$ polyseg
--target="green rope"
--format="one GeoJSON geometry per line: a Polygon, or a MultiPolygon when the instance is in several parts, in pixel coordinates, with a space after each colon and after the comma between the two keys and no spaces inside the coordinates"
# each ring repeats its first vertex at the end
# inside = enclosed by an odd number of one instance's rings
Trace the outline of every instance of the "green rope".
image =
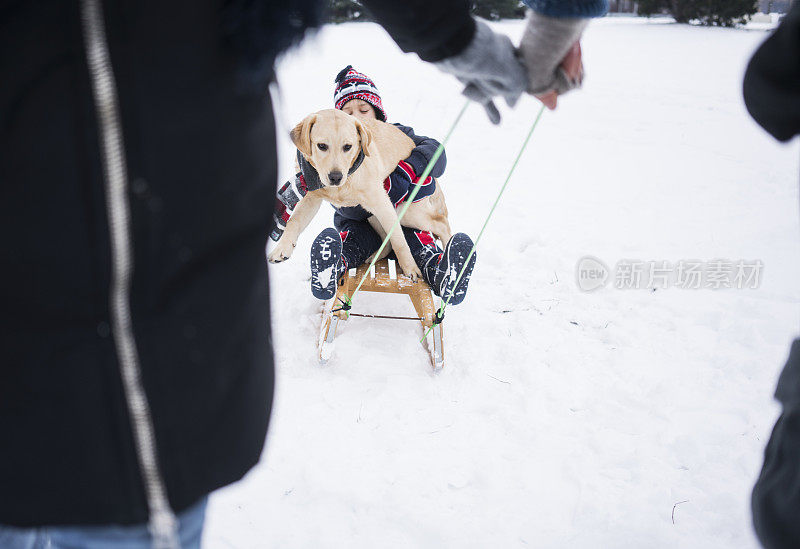
{"type": "MultiPolygon", "coordinates": [[[[543,103],[527,135],[519,152],[516,157],[512,166],[494,202],[466,260],[453,286],[454,290],[460,281],[468,265],[471,258],[474,254],[477,246],[513,174],[544,111],[545,107],[543,103]]],[[[452,292],[441,305],[437,313],[436,317],[440,319],[443,318],[444,311],[452,296],[452,292]]],[[[421,341],[424,341],[435,325],[435,323],[424,335],[421,341]]]]}
{"type": "Polygon", "coordinates": [[[351,296],[344,295],[344,302],[346,306],[346,311],[350,309],[354,296],[361,288],[368,274],[376,262],[381,253],[388,243],[395,229],[400,226],[400,222],[416,196],[439,158],[443,154],[445,145],[449,140],[454,131],[471,101],[467,99],[463,106],[443,140],[428,163],[425,169],[418,179],[411,193],[406,200],[405,205],[400,212],[397,219],[388,232],[380,247],[375,253],[371,262],[351,296]]]}

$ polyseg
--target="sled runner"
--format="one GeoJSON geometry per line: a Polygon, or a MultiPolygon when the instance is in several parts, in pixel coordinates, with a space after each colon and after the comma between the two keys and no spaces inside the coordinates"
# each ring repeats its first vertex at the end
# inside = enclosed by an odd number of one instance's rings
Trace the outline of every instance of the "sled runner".
{"type": "Polygon", "coordinates": [[[421,280],[415,283],[402,274],[398,274],[393,260],[384,259],[377,262],[367,276],[359,291],[392,293],[409,295],[417,317],[401,317],[359,313],[345,310],[341,308],[347,296],[351,296],[365,272],[368,272],[369,265],[365,264],[344,274],[339,284],[335,298],[326,304],[323,314],[318,346],[320,363],[325,363],[329,357],[338,326],[350,316],[392,319],[417,320],[421,322],[423,333],[427,333],[428,329],[434,327],[425,341],[431,358],[431,364],[435,372],[444,366],[443,328],[441,323],[434,325],[436,309],[432,292],[428,284],[421,280]]]}

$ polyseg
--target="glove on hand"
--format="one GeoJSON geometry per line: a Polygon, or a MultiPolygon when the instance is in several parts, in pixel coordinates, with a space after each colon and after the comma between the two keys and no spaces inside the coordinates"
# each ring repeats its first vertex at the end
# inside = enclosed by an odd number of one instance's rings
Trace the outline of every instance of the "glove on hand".
{"type": "Polygon", "coordinates": [[[582,67],[577,79],[570,78],[560,65],[572,47],[579,39],[589,20],[584,18],[558,18],[546,16],[531,11],[527,23],[520,45],[519,50],[527,70],[528,76],[527,92],[534,95],[540,95],[553,90],[559,95],[580,86],[582,82],[582,67]]]}
{"type": "Polygon", "coordinates": [[[439,69],[453,75],[466,86],[462,93],[467,97],[483,105],[491,122],[497,125],[501,119],[499,112],[491,99],[496,96],[502,96],[510,106],[514,106],[522,93],[526,90],[528,80],[525,68],[518,58],[513,44],[507,36],[493,32],[485,22],[476,19],[476,33],[467,48],[459,54],[435,63],[439,69]]]}
{"type": "Polygon", "coordinates": [[[283,233],[287,223],[291,216],[296,205],[307,192],[307,186],[302,173],[298,173],[295,178],[294,182],[288,181],[277,191],[273,219],[273,226],[269,237],[274,241],[278,241],[283,233]]]}

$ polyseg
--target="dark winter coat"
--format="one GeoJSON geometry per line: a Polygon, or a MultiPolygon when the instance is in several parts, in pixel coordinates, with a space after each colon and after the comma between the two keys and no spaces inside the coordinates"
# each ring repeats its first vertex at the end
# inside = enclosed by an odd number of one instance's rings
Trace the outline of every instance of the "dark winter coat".
{"type": "MultiPolygon", "coordinates": [[[[414,141],[415,147],[405,161],[413,170],[413,174],[410,174],[405,166],[398,166],[383,184],[392,204],[396,207],[402,204],[413,190],[411,176],[415,179],[421,175],[434,155],[440,144],[437,140],[424,136],[416,135],[411,127],[395,124],[394,125],[414,141]]],[[[334,208],[339,214],[348,219],[357,220],[365,220],[371,215],[361,206],[334,208]]],[[[429,183],[423,184],[415,196],[414,202],[418,201],[430,196],[435,192],[436,181],[432,179],[429,183]]],[[[441,177],[446,167],[446,158],[444,150],[435,163],[429,175],[434,178],[441,177]]]]}
{"type": "Polygon", "coordinates": [[[435,62],[457,54],[464,50],[473,38],[476,27],[474,21],[469,13],[469,2],[465,0],[447,0],[441,1],[419,0],[387,1],[366,0],[362,2],[379,23],[383,26],[403,51],[417,53],[422,60],[435,62]]]}
{"type": "Polygon", "coordinates": [[[793,343],[789,357],[779,380],[775,396],[782,406],[782,412],[776,423],[766,448],[763,467],[752,494],[752,504],[753,522],[760,540],[766,549],[795,549],[800,546],[800,466],[800,339],[793,343]]]}
{"type": "MultiPolygon", "coordinates": [[[[387,30],[404,52],[416,52],[422,60],[434,62],[459,54],[470,43],[475,32],[475,24],[468,12],[470,3],[465,0],[445,0],[441,1],[419,0],[387,1],[364,0],[363,3],[380,24],[387,30]]],[[[595,17],[603,15],[608,9],[608,0],[524,0],[525,4],[536,12],[553,17],[595,17]]]]}
{"type": "Polygon", "coordinates": [[[748,66],[743,85],[744,97],[749,112],[758,123],[778,140],[786,141],[800,133],[800,2],[795,2],[794,6],[786,16],[780,26],[759,48],[753,56],[748,66]]]}
{"type": "MultiPolygon", "coordinates": [[[[753,523],[761,543],[768,549],[791,549],[800,547],[800,340],[796,340],[792,346],[790,354],[779,380],[775,395],[782,406],[782,413],[775,426],[766,448],[763,467],[752,494],[753,523]]],[[[800,3],[796,2],[776,32],[762,44],[749,63],[744,82],[744,93],[747,107],[754,119],[776,138],[785,141],[800,133],[800,3]]]]}
{"type": "MultiPolygon", "coordinates": [[[[132,322],[144,386],[154,425],[160,469],[172,507],[179,512],[215,488],[237,480],[259,459],[270,413],[273,374],[264,245],[274,193],[276,165],[272,107],[266,94],[240,92],[237,57],[220,43],[218,6],[211,2],[150,2],[134,0],[104,3],[107,34],[118,94],[129,182],[130,231],[133,249],[132,322]]],[[[4,256],[0,294],[3,324],[0,336],[0,523],[18,525],[146,522],[148,515],[122,383],[109,305],[112,260],[105,184],[98,138],[98,119],[91,88],[78,1],[18,2],[0,14],[0,246],[4,256]]]]}
{"type": "MultiPolygon", "coordinates": [[[[281,2],[120,0],[101,2],[120,114],[126,170],[128,186],[118,202],[128,207],[132,265],[130,298],[134,356],[115,345],[127,329],[113,329],[109,302],[112,262],[106,174],[81,20],[81,8],[87,0],[7,1],[0,10],[0,243],[3,254],[0,294],[2,313],[0,376],[0,524],[23,526],[67,524],[140,523],[148,519],[147,501],[119,364],[136,362],[155,435],[156,461],[172,510],[181,511],[207,493],[242,477],[260,456],[267,427],[273,391],[273,367],[269,336],[269,305],[264,250],[275,192],[276,167],[273,114],[265,89],[275,56],[294,36],[284,31],[309,22],[289,12],[294,4],[308,9],[310,0],[281,2]]],[[[407,48],[455,54],[471,35],[464,2],[440,2],[432,9],[422,2],[404,7],[408,17],[392,26],[407,48]],[[420,35],[419,20],[438,30],[420,35]]],[[[404,3],[370,1],[375,6],[404,3]]],[[[126,225],[114,216],[115,230],[126,225]]]]}

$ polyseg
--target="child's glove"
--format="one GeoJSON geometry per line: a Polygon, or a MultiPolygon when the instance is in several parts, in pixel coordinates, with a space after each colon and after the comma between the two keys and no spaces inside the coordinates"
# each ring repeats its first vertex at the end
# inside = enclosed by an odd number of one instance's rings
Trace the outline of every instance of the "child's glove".
{"type": "Polygon", "coordinates": [[[579,39],[589,20],[585,18],[570,17],[560,18],[546,16],[530,11],[527,23],[519,48],[520,53],[527,69],[528,79],[527,92],[533,95],[541,95],[554,90],[559,95],[580,86],[582,81],[582,66],[578,71],[576,77],[570,77],[562,66],[562,62],[579,39]]]}
{"type": "MultiPolygon", "coordinates": [[[[384,183],[384,187],[389,195],[390,199],[395,207],[403,203],[413,190],[412,184],[416,184],[419,179],[411,165],[405,161],[401,161],[392,173],[386,179],[384,183]]],[[[433,193],[433,189],[429,191],[433,179],[430,175],[421,183],[421,187],[414,199],[415,202],[433,193]]]]}
{"type": "Polygon", "coordinates": [[[280,187],[276,194],[275,209],[273,217],[273,227],[270,234],[270,238],[274,241],[278,241],[283,233],[287,223],[291,216],[296,205],[308,192],[306,183],[302,173],[297,173],[294,181],[287,181],[284,185],[280,187]]]}
{"type": "Polygon", "coordinates": [[[493,32],[484,22],[476,19],[476,30],[473,39],[464,51],[457,55],[434,63],[440,70],[452,74],[467,87],[462,91],[465,96],[483,105],[491,122],[497,125],[501,119],[499,112],[491,99],[496,96],[502,96],[512,108],[521,95],[526,90],[528,79],[525,67],[518,58],[512,42],[506,35],[493,32]]]}

